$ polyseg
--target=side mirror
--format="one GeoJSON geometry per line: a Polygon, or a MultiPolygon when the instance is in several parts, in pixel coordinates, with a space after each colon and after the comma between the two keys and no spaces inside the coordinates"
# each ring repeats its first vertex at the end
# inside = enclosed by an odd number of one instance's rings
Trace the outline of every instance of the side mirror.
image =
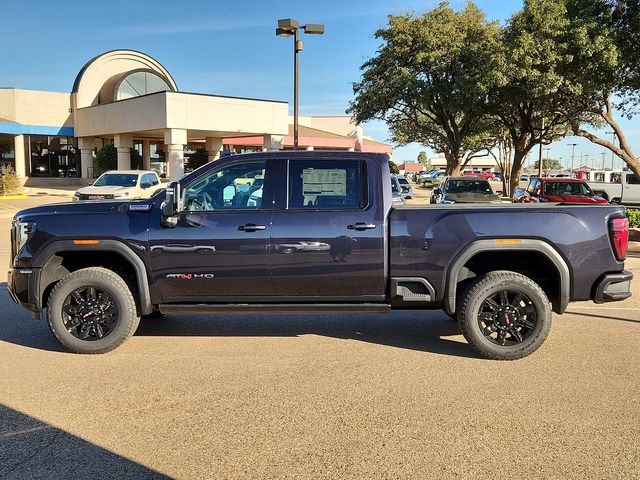
{"type": "Polygon", "coordinates": [[[177,182],[171,182],[166,189],[166,197],[161,206],[161,210],[162,214],[161,221],[162,226],[172,228],[176,226],[178,218],[177,214],[180,210],[180,203],[181,199],[180,184],[177,182]]]}
{"type": "Polygon", "coordinates": [[[152,186],[151,182],[142,182],[141,184],[141,188],[143,189],[147,189],[151,187],[152,186]]]}

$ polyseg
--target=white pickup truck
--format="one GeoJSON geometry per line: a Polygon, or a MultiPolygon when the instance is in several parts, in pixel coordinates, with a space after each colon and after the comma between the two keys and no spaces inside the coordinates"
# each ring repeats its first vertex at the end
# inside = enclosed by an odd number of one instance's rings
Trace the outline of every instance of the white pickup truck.
{"type": "Polygon", "coordinates": [[[610,182],[590,181],[588,184],[594,192],[612,203],[617,203],[632,206],[640,205],[640,182],[633,172],[625,171],[620,173],[612,172],[610,182]]]}

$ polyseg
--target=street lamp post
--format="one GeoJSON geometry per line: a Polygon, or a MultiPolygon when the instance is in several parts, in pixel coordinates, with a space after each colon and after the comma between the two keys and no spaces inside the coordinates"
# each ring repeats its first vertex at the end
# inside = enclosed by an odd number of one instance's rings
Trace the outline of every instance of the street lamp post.
{"type": "MultiPolygon", "coordinates": [[[[612,135],[612,144],[615,148],[615,141],[616,135],[614,131],[608,131],[604,133],[612,135]]],[[[611,169],[613,172],[614,168],[614,153],[615,152],[611,151],[611,169]]]]}
{"type": "Polygon", "coordinates": [[[603,152],[601,153],[602,157],[602,169],[604,172],[605,168],[605,160],[606,152],[603,152]]]}
{"type": "Polygon", "coordinates": [[[571,176],[573,177],[574,162],[575,150],[575,146],[578,144],[577,143],[567,144],[572,147],[571,164],[571,176]]]}
{"type": "Polygon", "coordinates": [[[324,32],[324,24],[308,24],[301,26],[296,20],[290,19],[279,19],[276,31],[276,36],[283,37],[293,36],[294,40],[294,149],[298,150],[298,53],[303,50],[303,43],[299,38],[298,32],[301,28],[307,34],[313,34],[322,35],[324,32]]]}

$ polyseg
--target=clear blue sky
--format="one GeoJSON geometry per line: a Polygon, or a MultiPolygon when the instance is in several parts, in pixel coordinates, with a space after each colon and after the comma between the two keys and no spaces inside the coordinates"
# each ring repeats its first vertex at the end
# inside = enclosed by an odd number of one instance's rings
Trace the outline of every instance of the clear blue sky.
{"type": "MultiPolygon", "coordinates": [[[[303,23],[325,23],[326,32],[324,36],[302,35],[305,47],[300,59],[300,113],[312,115],[342,115],[352,95],[351,83],[359,79],[359,66],[376,51],[377,43],[371,34],[378,28],[386,24],[386,14],[410,11],[422,12],[437,5],[436,1],[346,1],[329,0],[311,2],[291,1],[255,1],[221,2],[188,0],[166,3],[148,0],[107,2],[67,0],[63,2],[1,0],[2,30],[5,46],[0,74],[0,86],[69,92],[75,76],[84,63],[98,53],[119,48],[140,50],[157,59],[170,71],[182,91],[288,100],[292,109],[292,39],[275,37],[274,31],[277,18],[294,18],[303,23]]],[[[504,20],[521,7],[521,0],[483,0],[476,2],[492,20],[504,20]]],[[[579,142],[576,152],[601,159],[602,148],[580,139],[568,138],[551,146],[550,157],[570,158],[568,143],[579,142]]],[[[417,144],[396,149],[395,161],[415,160],[420,150],[426,149],[417,144]]],[[[624,123],[630,142],[640,152],[640,120],[624,123]]],[[[374,122],[364,126],[366,134],[384,142],[389,136],[384,124],[374,122]]],[[[461,6],[463,1],[452,1],[453,6],[461,6]]]]}

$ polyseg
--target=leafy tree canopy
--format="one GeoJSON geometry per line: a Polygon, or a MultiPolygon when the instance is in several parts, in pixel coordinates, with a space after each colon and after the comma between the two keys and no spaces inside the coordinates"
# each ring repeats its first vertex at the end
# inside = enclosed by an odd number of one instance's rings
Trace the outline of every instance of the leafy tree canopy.
{"type": "Polygon", "coordinates": [[[399,145],[417,142],[444,153],[447,160],[447,170],[451,173],[458,172],[463,162],[472,154],[487,147],[492,142],[485,121],[487,95],[493,87],[503,81],[502,70],[498,66],[499,57],[494,54],[500,50],[500,29],[497,23],[487,21],[483,12],[469,1],[461,11],[454,11],[446,2],[420,16],[413,14],[389,15],[387,27],[378,30],[375,35],[382,43],[375,56],[363,64],[361,81],[353,85],[355,98],[347,110],[359,123],[378,118],[386,122],[392,134],[392,141],[399,145]]]}

